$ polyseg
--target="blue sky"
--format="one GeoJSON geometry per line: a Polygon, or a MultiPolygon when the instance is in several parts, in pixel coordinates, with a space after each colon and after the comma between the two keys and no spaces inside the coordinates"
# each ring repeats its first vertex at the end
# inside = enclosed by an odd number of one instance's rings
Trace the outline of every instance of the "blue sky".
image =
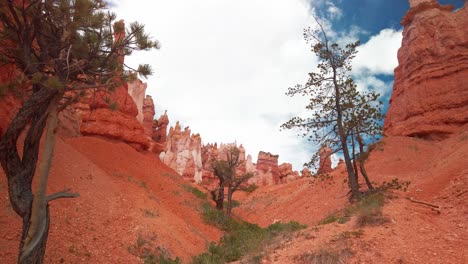
{"type": "MultiPolygon", "coordinates": [[[[279,162],[291,162],[296,170],[301,170],[303,163],[308,161],[317,147],[307,143],[293,131],[280,131],[279,126],[294,116],[307,114],[304,108],[307,103],[307,99],[285,96],[288,87],[305,83],[308,78],[308,73],[316,69],[317,59],[303,39],[303,29],[314,24],[313,15],[322,15],[332,25],[330,31],[340,42],[348,42],[359,38],[362,44],[353,65],[355,82],[363,89],[375,89],[382,94],[387,102],[392,90],[393,70],[397,65],[396,53],[401,43],[401,28],[399,22],[409,7],[407,0],[200,0],[196,1],[180,0],[169,1],[161,0],[146,1],[142,0],[115,0],[114,12],[128,23],[136,20],[146,25],[146,30],[163,44],[159,51],[137,53],[126,59],[127,64],[134,66],[139,63],[150,63],[156,73],[146,81],[148,85],[147,94],[152,95],[156,105],[156,118],[167,109],[171,127],[178,121],[184,126],[190,126],[193,133],[200,133],[203,143],[218,142],[243,144],[247,153],[252,155],[254,163],[260,150],[279,155],[279,162]]],[[[460,6],[464,3],[460,0],[444,0],[460,6]]]]}

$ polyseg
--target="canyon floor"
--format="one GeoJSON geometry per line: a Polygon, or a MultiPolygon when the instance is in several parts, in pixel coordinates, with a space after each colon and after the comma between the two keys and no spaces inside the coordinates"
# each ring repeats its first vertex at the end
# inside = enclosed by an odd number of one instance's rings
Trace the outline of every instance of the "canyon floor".
{"type": "MultiPolygon", "coordinates": [[[[387,221],[375,226],[357,227],[356,217],[350,217],[349,222],[318,225],[321,220],[349,206],[346,195],[348,191],[343,168],[338,168],[331,174],[332,179],[314,183],[311,178],[304,178],[287,184],[257,188],[253,193],[237,192],[234,197],[241,205],[233,210],[236,215],[247,221],[265,226],[278,221],[286,222],[292,220],[306,224],[308,228],[278,239],[262,251],[261,263],[314,263],[313,259],[328,254],[334,255],[344,263],[467,263],[468,233],[467,218],[468,168],[466,164],[468,149],[468,127],[442,141],[432,141],[407,137],[387,137],[377,144],[365,165],[370,176],[377,184],[397,178],[401,181],[412,181],[407,192],[394,191],[382,209],[387,221]],[[428,206],[410,201],[408,197],[441,207],[439,211],[428,206]]],[[[150,249],[157,253],[172,257],[179,257],[188,264],[193,256],[206,251],[209,241],[218,241],[222,234],[220,230],[203,222],[200,213],[202,201],[189,191],[194,186],[165,165],[153,153],[137,151],[125,144],[94,137],[59,139],[56,149],[48,191],[52,193],[68,188],[81,194],[79,198],[54,201],[50,203],[51,223],[45,263],[142,263],[138,251],[150,249]]],[[[20,221],[10,206],[5,175],[0,171],[0,263],[15,263],[21,226],[20,221]]]]}

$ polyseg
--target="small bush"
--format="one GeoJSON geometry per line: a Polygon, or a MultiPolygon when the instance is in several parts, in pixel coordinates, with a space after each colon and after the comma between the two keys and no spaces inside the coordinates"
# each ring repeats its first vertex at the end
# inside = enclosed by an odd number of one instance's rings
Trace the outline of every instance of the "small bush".
{"type": "Polygon", "coordinates": [[[341,215],[341,213],[340,212],[336,212],[329,215],[319,222],[318,225],[324,225],[336,222],[342,224],[346,223],[349,219],[346,215],[341,215]]]}
{"type": "Polygon", "coordinates": [[[201,199],[205,199],[207,198],[207,194],[199,190],[198,188],[190,186],[191,185],[183,185],[183,188],[188,191],[195,195],[197,197],[201,199]]]}
{"type": "Polygon", "coordinates": [[[344,240],[352,238],[357,238],[361,237],[364,233],[364,230],[360,229],[359,230],[353,231],[345,231],[340,234],[336,236],[334,240],[336,241],[340,240],[344,240]]]}
{"type": "Polygon", "coordinates": [[[364,196],[358,201],[356,205],[357,221],[357,225],[361,227],[368,225],[378,225],[384,223],[388,221],[383,215],[382,210],[384,203],[385,197],[383,192],[377,192],[364,196]]]}
{"type": "Polygon", "coordinates": [[[177,256],[175,259],[167,258],[163,256],[157,256],[153,254],[150,254],[144,257],[144,264],[180,264],[182,263],[180,259],[177,256]]]}
{"type": "Polygon", "coordinates": [[[251,184],[247,186],[247,187],[239,189],[246,192],[248,193],[251,193],[257,189],[259,187],[255,184],[251,184]]]}
{"type": "Polygon", "coordinates": [[[225,229],[226,221],[227,221],[223,211],[212,207],[210,204],[206,203],[205,202],[202,206],[202,213],[201,211],[202,218],[205,223],[210,224],[224,230],[225,229]]]}

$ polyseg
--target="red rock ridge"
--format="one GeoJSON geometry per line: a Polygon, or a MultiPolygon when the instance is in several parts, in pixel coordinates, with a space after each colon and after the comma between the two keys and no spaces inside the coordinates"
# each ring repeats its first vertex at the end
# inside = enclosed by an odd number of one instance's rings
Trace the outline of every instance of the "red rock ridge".
{"type": "Polygon", "coordinates": [[[395,70],[395,80],[391,103],[385,122],[384,133],[389,136],[414,136],[432,139],[442,139],[455,132],[464,124],[468,123],[468,29],[468,11],[466,6],[454,12],[452,6],[441,6],[435,1],[410,0],[411,8],[402,21],[404,27],[402,45],[398,52],[399,65],[395,70]]]}

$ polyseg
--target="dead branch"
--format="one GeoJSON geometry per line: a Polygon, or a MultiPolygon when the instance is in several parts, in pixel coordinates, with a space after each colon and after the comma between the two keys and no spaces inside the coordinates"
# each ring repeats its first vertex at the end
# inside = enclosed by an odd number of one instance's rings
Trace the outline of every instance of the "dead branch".
{"type": "Polygon", "coordinates": [[[51,202],[50,201],[62,198],[75,198],[80,196],[80,194],[78,193],[72,193],[68,192],[72,189],[69,188],[62,191],[55,193],[51,195],[47,196],[47,202],[51,202]]]}
{"type": "Polygon", "coordinates": [[[436,205],[422,201],[414,199],[413,197],[405,197],[407,196],[403,197],[410,201],[414,203],[416,203],[428,206],[434,208],[433,210],[438,211],[436,212],[440,213],[441,207],[441,206],[436,205]]]}

